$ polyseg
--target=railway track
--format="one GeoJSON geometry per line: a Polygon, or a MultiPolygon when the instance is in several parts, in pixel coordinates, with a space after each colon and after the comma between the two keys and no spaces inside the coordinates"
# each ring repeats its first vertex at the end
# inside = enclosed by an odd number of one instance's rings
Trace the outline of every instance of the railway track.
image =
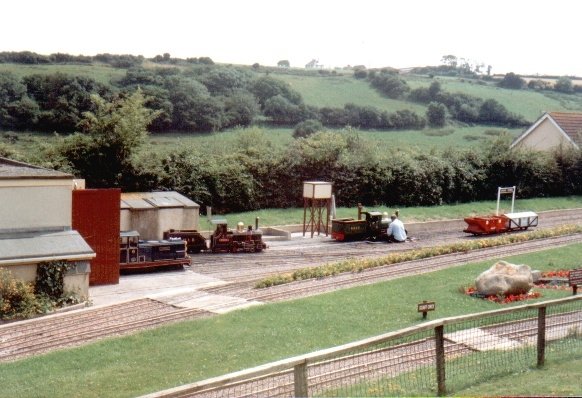
{"type": "MultiPolygon", "coordinates": [[[[357,242],[343,244],[329,241],[320,242],[304,241],[276,246],[264,252],[246,255],[234,254],[193,256],[190,271],[216,277],[229,283],[222,286],[200,290],[209,293],[228,295],[259,301],[278,301],[331,291],[353,286],[373,283],[406,275],[412,275],[458,265],[472,261],[539,250],[582,241],[582,234],[528,242],[515,245],[392,265],[369,270],[356,274],[346,274],[320,280],[311,280],[263,289],[253,289],[255,282],[268,275],[297,269],[302,267],[352,258],[375,257],[394,251],[407,250],[450,242],[456,239],[471,239],[455,230],[445,232],[420,234],[418,240],[405,245],[357,242]]],[[[86,309],[19,322],[0,325],[0,361],[9,361],[62,348],[77,346],[103,338],[127,334],[166,323],[212,315],[200,309],[185,309],[148,299],[141,299],[110,306],[86,309]]],[[[568,223],[582,223],[582,209],[556,214],[544,220],[544,225],[550,226],[568,223]]]]}
{"type": "Polygon", "coordinates": [[[196,309],[183,309],[171,306],[149,299],[141,299],[115,305],[65,313],[18,323],[6,324],[0,327],[0,361],[7,361],[51,351],[58,348],[73,347],[107,337],[118,336],[176,321],[209,315],[209,313],[196,309]]]}
{"type": "MultiPolygon", "coordinates": [[[[390,378],[428,366],[435,366],[435,342],[433,337],[425,337],[414,341],[352,353],[310,365],[308,371],[309,396],[324,396],[327,391],[339,390],[343,387],[353,385],[369,380],[390,378]]],[[[450,360],[495,347],[495,342],[501,339],[505,342],[509,341],[520,347],[529,346],[535,350],[538,330],[536,319],[524,319],[517,321],[491,325],[479,328],[489,334],[487,338],[479,337],[481,333],[476,333],[472,343],[466,340],[462,342],[454,340],[455,334],[445,334],[444,347],[446,360],[450,360]]],[[[294,396],[293,368],[272,374],[192,393],[187,391],[180,393],[174,391],[171,395],[174,398],[193,398],[227,396],[235,396],[239,398],[260,396],[281,397],[294,396]]],[[[557,338],[570,327],[579,327],[582,320],[582,311],[571,313],[548,316],[546,335],[557,338]]],[[[348,391],[348,395],[353,395],[353,391],[348,391]]]]}
{"type": "Polygon", "coordinates": [[[549,239],[548,240],[527,242],[520,244],[448,255],[440,256],[434,258],[393,264],[367,270],[357,273],[344,274],[327,278],[295,282],[288,285],[275,286],[267,289],[252,289],[246,292],[238,292],[238,295],[250,299],[267,302],[279,301],[293,298],[302,297],[360,285],[370,284],[406,276],[422,274],[456,266],[460,266],[469,262],[476,262],[485,260],[547,249],[549,245],[556,247],[562,246],[582,241],[582,234],[549,239]]]}

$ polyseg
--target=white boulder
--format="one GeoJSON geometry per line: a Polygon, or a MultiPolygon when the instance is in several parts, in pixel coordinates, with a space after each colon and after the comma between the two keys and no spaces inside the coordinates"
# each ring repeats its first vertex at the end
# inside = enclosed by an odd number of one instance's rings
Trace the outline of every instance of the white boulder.
{"type": "Polygon", "coordinates": [[[476,291],[486,295],[511,294],[523,294],[528,292],[533,286],[533,281],[531,268],[525,264],[518,265],[509,263],[505,261],[499,261],[490,268],[479,275],[475,281],[476,291]]]}

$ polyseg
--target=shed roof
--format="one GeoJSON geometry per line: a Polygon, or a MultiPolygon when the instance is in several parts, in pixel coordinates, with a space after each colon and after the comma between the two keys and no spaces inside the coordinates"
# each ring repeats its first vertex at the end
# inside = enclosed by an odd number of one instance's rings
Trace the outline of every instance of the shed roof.
{"type": "Polygon", "coordinates": [[[15,161],[4,157],[0,157],[0,179],[22,179],[24,178],[29,179],[31,178],[70,179],[74,178],[71,174],[44,168],[22,162],[15,161]]]}
{"type": "Polygon", "coordinates": [[[162,191],[158,192],[143,192],[121,193],[121,207],[124,209],[132,209],[139,210],[159,208],[199,208],[200,206],[196,203],[188,198],[174,191],[162,191]]]}
{"type": "Polygon", "coordinates": [[[73,230],[66,231],[31,231],[16,233],[4,234],[0,234],[0,265],[5,265],[60,260],[88,260],[95,257],[95,253],[78,232],[73,230]]]}

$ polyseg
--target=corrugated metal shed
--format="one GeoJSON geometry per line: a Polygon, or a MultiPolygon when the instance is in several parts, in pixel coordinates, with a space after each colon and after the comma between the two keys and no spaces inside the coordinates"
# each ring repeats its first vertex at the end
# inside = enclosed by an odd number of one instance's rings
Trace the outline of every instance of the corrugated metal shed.
{"type": "Polygon", "coordinates": [[[137,230],[140,234],[141,238],[147,240],[155,240],[162,239],[164,231],[171,229],[181,230],[182,229],[198,229],[199,215],[199,205],[188,198],[174,191],[163,191],[159,192],[143,192],[121,193],[121,216],[120,218],[121,230],[137,230]]]}
{"type": "Polygon", "coordinates": [[[174,191],[162,191],[160,192],[141,192],[123,193],[121,194],[122,208],[139,209],[147,209],[155,207],[159,208],[170,207],[199,208],[200,206],[196,203],[188,198],[174,191]]]}
{"type": "Polygon", "coordinates": [[[32,263],[44,261],[67,260],[89,260],[95,257],[95,253],[82,237],[77,231],[70,230],[68,231],[38,231],[4,234],[0,234],[0,265],[8,265],[32,263]]]}

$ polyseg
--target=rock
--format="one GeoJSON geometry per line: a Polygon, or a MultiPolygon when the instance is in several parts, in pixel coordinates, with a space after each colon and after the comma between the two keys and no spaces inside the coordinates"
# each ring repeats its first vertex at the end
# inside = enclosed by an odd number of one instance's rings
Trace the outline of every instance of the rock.
{"type": "Polygon", "coordinates": [[[540,280],[541,276],[541,271],[537,270],[533,270],[532,273],[532,278],[533,283],[537,283],[540,280]]]}
{"type": "Polygon", "coordinates": [[[529,266],[523,264],[519,265],[513,264],[503,261],[499,261],[493,265],[490,269],[480,274],[475,281],[476,289],[479,293],[487,295],[510,294],[523,294],[528,292],[533,286],[533,281],[531,269],[529,266]]]}

